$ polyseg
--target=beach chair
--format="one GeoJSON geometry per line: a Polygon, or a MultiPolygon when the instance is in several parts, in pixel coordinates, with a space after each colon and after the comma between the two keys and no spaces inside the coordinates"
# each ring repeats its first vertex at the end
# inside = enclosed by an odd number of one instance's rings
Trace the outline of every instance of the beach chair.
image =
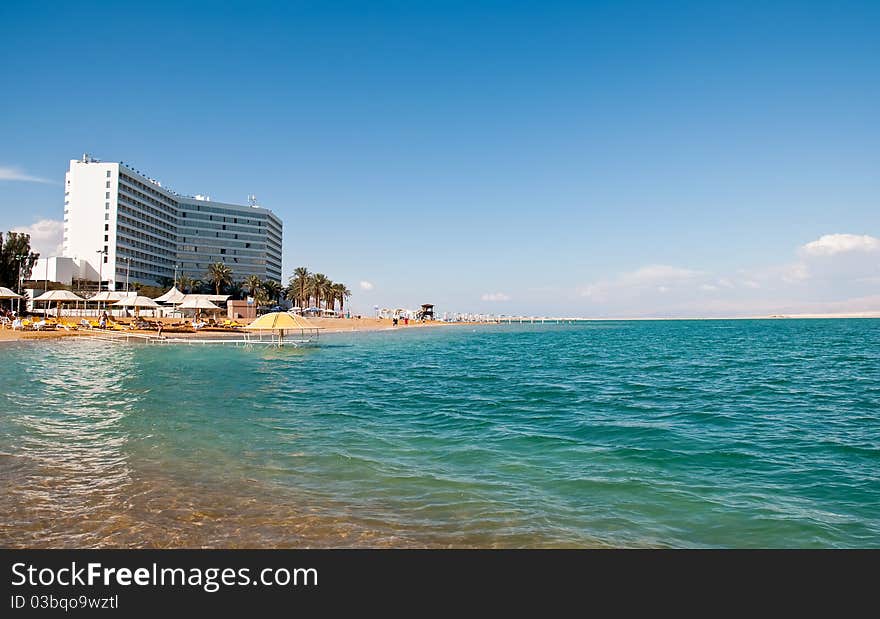
{"type": "Polygon", "coordinates": [[[12,322],[12,320],[7,317],[3,316],[1,317],[0,318],[0,328],[7,328],[11,326],[12,322]]]}

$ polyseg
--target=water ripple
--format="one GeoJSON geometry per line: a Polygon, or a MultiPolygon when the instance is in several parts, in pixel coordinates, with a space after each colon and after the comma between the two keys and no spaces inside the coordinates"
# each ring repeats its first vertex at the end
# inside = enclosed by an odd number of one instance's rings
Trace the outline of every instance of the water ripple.
{"type": "Polygon", "coordinates": [[[0,377],[0,511],[0,545],[125,547],[468,546],[880,547],[880,320],[816,321],[715,321],[611,322],[570,326],[534,325],[331,335],[321,349],[304,351],[111,346],[89,341],[22,343],[3,346],[4,372],[0,377]]]}

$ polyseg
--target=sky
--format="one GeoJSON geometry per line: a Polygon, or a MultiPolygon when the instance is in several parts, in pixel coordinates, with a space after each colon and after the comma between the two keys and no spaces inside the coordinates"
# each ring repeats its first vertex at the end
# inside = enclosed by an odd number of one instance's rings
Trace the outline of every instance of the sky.
{"type": "Polygon", "coordinates": [[[0,20],[0,230],[29,230],[37,250],[53,256],[60,245],[64,171],[85,151],[100,159],[125,162],[178,191],[243,204],[250,193],[284,220],[284,273],[302,265],[349,285],[354,311],[435,303],[437,310],[598,317],[672,317],[880,311],[880,2],[456,2],[442,2],[336,2],[124,3],[1,3],[0,20]]]}

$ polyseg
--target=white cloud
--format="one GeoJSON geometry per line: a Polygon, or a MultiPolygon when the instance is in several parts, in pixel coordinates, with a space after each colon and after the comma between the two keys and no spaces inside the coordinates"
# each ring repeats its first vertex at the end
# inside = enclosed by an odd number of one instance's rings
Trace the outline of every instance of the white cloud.
{"type": "Polygon", "coordinates": [[[481,296],[481,300],[491,302],[510,301],[510,297],[506,294],[501,292],[497,292],[493,293],[486,293],[481,296]]]}
{"type": "Polygon", "coordinates": [[[21,168],[0,166],[0,181],[10,181],[33,182],[51,184],[53,184],[53,181],[43,178],[30,175],[22,171],[21,168]]]}
{"type": "Polygon", "coordinates": [[[58,220],[44,219],[36,222],[28,226],[13,227],[11,231],[29,234],[31,243],[32,250],[40,253],[42,257],[60,256],[62,252],[63,234],[63,222],[58,220]]]}
{"type": "Polygon", "coordinates": [[[755,315],[831,311],[872,311],[876,306],[876,287],[880,279],[880,238],[867,235],[843,234],[830,234],[793,248],[793,257],[789,261],[724,273],[716,273],[653,263],[631,271],[601,278],[577,289],[577,294],[590,303],[584,309],[591,314],[610,316],[670,316],[755,315]]]}
{"type": "Polygon", "coordinates": [[[652,291],[656,291],[664,294],[693,280],[702,276],[702,272],[695,270],[660,264],[654,264],[641,267],[633,271],[624,273],[615,277],[603,279],[583,287],[578,290],[580,296],[599,302],[604,302],[613,298],[634,297],[652,291]]]}
{"type": "Polygon", "coordinates": [[[362,290],[366,291],[370,291],[374,289],[374,284],[368,281],[363,280],[365,281],[360,281],[359,285],[362,290]]]}
{"type": "Polygon", "coordinates": [[[843,234],[828,234],[806,244],[801,247],[801,252],[808,256],[832,256],[837,254],[853,252],[880,252],[880,239],[867,235],[843,234]]]}
{"type": "Polygon", "coordinates": [[[651,284],[659,282],[666,282],[664,283],[686,280],[699,276],[701,272],[693,270],[666,265],[654,264],[642,267],[632,272],[624,274],[621,278],[622,282],[628,284],[651,284]]]}

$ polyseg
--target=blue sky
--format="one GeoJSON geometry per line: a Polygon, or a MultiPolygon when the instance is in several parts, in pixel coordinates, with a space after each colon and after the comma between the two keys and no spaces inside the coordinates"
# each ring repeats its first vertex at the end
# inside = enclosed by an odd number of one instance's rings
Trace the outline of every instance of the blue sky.
{"type": "Polygon", "coordinates": [[[67,162],[85,152],[106,160],[125,161],[184,194],[207,193],[217,200],[243,203],[250,192],[285,220],[284,272],[303,264],[351,286],[354,308],[367,312],[373,305],[408,306],[431,300],[443,310],[606,316],[674,316],[880,310],[880,2],[498,2],[226,3],[222,9],[207,3],[3,3],[0,7],[0,229],[30,229],[45,252],[56,245],[67,162]]]}

